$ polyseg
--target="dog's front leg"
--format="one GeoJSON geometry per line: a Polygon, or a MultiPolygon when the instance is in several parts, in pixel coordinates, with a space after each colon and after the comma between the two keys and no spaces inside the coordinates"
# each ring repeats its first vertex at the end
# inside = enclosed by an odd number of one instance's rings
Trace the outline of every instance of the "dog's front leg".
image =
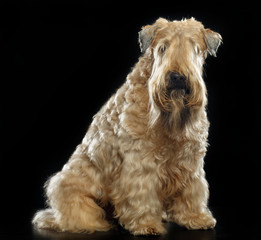
{"type": "Polygon", "coordinates": [[[198,174],[191,174],[194,176],[189,177],[186,183],[184,188],[174,199],[172,208],[173,220],[178,224],[184,226],[189,229],[207,229],[215,227],[216,222],[207,206],[207,204],[209,193],[208,188],[208,184],[205,178],[205,174],[203,169],[200,169],[198,174]]]}
{"type": "Polygon", "coordinates": [[[112,201],[115,207],[115,213],[118,218],[121,225],[135,235],[150,235],[148,234],[157,235],[167,232],[161,222],[162,210],[162,205],[158,197],[156,187],[157,189],[157,183],[155,169],[155,164],[152,159],[146,158],[141,160],[139,154],[131,152],[125,155],[120,178],[115,181],[111,197],[112,197],[112,201]]]}

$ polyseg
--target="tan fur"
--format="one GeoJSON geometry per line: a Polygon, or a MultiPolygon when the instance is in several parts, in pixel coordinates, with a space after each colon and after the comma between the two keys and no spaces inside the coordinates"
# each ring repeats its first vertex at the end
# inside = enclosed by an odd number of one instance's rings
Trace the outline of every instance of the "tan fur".
{"type": "Polygon", "coordinates": [[[82,142],[76,149],[63,169],[48,180],[45,187],[49,208],[36,213],[33,222],[37,227],[52,229],[59,231],[81,232],[108,231],[112,226],[106,221],[106,214],[103,208],[109,203],[113,205],[115,210],[115,218],[119,218],[119,223],[135,235],[144,234],[160,234],[166,232],[162,222],[162,217],[191,229],[203,229],[214,228],[216,221],[207,207],[208,195],[208,186],[203,168],[203,159],[206,153],[209,122],[206,115],[207,93],[202,76],[203,64],[208,52],[213,55],[221,41],[221,35],[205,29],[201,23],[193,19],[171,22],[161,18],[153,24],[144,27],[140,34],[141,47],[144,52],[124,83],[93,118],[92,122],[82,142]],[[191,90],[187,93],[183,90],[172,90],[168,92],[168,72],[176,72],[186,77],[186,86],[191,90]]]}

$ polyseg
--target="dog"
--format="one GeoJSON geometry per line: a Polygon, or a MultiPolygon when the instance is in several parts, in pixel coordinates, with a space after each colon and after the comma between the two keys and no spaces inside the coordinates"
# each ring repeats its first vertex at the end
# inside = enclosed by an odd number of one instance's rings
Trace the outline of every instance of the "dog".
{"type": "Polygon", "coordinates": [[[204,63],[207,55],[215,56],[222,39],[221,35],[209,29],[205,29],[202,23],[192,18],[179,21],[170,21],[160,17],[154,24],[143,27],[139,34],[139,41],[142,54],[137,63],[127,77],[125,82],[105,104],[94,117],[85,136],[61,171],[50,177],[45,186],[48,208],[37,212],[32,221],[39,229],[52,229],[58,231],[81,232],[107,231],[113,226],[106,218],[105,207],[110,203],[114,208],[114,218],[133,235],[157,235],[166,233],[163,221],[172,221],[189,229],[207,229],[215,227],[216,221],[208,207],[209,192],[204,170],[204,157],[206,153],[209,123],[206,112],[207,100],[207,90],[202,76],[204,63]]]}

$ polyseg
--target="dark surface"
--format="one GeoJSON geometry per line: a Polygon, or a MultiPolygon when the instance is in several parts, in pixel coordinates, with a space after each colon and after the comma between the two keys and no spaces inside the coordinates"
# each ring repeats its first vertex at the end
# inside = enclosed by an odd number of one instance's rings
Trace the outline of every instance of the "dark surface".
{"type": "Polygon", "coordinates": [[[246,213],[241,209],[232,206],[230,207],[221,207],[211,208],[218,222],[214,230],[188,230],[173,223],[165,223],[167,230],[167,234],[159,236],[133,236],[129,234],[130,233],[117,225],[115,225],[115,229],[105,232],[96,232],[92,234],[62,233],[45,230],[40,231],[30,226],[29,219],[24,218],[22,224],[15,224],[13,230],[2,229],[0,235],[0,239],[52,239],[50,240],[59,239],[75,239],[98,240],[108,239],[141,240],[149,239],[154,240],[167,240],[171,239],[178,240],[218,240],[227,239],[231,240],[236,239],[241,239],[256,240],[261,239],[261,222],[259,216],[261,214],[259,209],[248,208],[248,212],[246,213]],[[252,215],[251,211],[254,211],[252,215]]]}
{"type": "Polygon", "coordinates": [[[238,3],[232,7],[218,3],[200,5],[183,4],[172,1],[164,7],[142,6],[133,2],[121,6],[108,3],[74,4],[64,0],[62,4],[53,1],[49,4],[45,1],[0,1],[0,52],[1,148],[0,158],[1,210],[0,239],[74,239],[194,239],[237,239],[242,236],[246,239],[261,239],[260,231],[261,225],[260,218],[261,210],[260,180],[261,170],[260,151],[261,147],[260,60],[260,30],[258,6],[238,3]],[[124,81],[126,76],[139,57],[140,52],[137,40],[141,26],[154,22],[159,16],[171,19],[179,19],[193,16],[207,27],[222,34],[224,43],[217,52],[217,58],[209,57],[206,63],[204,77],[208,90],[208,115],[211,123],[209,139],[210,146],[205,161],[205,168],[210,187],[210,205],[218,221],[217,227],[211,231],[188,231],[173,224],[168,225],[168,234],[160,237],[133,237],[121,228],[107,233],[95,233],[91,235],[76,235],[47,232],[41,234],[33,231],[30,221],[35,211],[44,207],[44,200],[42,187],[48,176],[60,170],[84,135],[93,116],[110,96],[124,81]]]}

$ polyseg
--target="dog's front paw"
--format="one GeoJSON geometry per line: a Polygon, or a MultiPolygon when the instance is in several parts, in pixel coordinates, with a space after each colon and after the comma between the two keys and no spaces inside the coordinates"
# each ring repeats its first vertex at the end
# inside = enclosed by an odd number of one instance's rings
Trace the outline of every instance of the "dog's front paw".
{"type": "Polygon", "coordinates": [[[141,225],[132,230],[131,231],[132,234],[137,236],[138,235],[158,235],[166,233],[166,230],[162,224],[155,225],[149,224],[145,226],[143,226],[141,225]]]}
{"type": "Polygon", "coordinates": [[[182,214],[176,215],[174,217],[174,221],[178,224],[186,227],[186,228],[195,230],[202,229],[210,229],[214,228],[216,224],[216,220],[211,214],[205,213],[198,213],[200,214],[190,215],[180,215],[182,214]]]}

